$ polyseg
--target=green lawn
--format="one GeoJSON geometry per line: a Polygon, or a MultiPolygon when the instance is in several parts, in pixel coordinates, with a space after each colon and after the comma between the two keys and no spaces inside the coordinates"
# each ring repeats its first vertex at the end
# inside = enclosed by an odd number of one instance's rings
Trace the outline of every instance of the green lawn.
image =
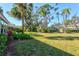
{"type": "Polygon", "coordinates": [[[58,56],[63,55],[63,56],[70,55],[79,55],[79,33],[73,33],[69,34],[65,33],[49,33],[51,34],[47,33],[34,33],[30,32],[32,33],[27,33],[34,37],[34,39],[28,40],[27,40],[24,42],[15,44],[14,49],[15,47],[15,54],[18,55],[38,55],[36,56],[41,55],[39,56],[46,55],[50,55],[55,56],[53,55],[57,56],[60,55],[58,56]]]}

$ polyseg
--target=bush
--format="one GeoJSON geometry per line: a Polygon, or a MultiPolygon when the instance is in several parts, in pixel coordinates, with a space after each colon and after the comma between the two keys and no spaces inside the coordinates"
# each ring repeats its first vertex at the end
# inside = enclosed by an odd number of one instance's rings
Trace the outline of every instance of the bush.
{"type": "Polygon", "coordinates": [[[5,45],[0,45],[0,57],[2,54],[3,56],[5,52],[4,51],[6,50],[7,46],[5,45]]]}
{"type": "Polygon", "coordinates": [[[6,35],[0,35],[0,55],[3,55],[4,53],[5,48],[6,50],[6,45],[8,40],[6,35]]]}
{"type": "Polygon", "coordinates": [[[79,31],[79,30],[75,30],[67,29],[68,30],[64,30],[68,33],[75,33],[73,32],[78,33],[79,31]]]}
{"type": "Polygon", "coordinates": [[[58,32],[60,31],[56,28],[47,28],[42,30],[44,31],[42,32],[49,33],[58,32]]]}
{"type": "Polygon", "coordinates": [[[48,29],[48,32],[51,33],[55,32],[59,32],[59,30],[57,29],[48,29]]]}
{"type": "Polygon", "coordinates": [[[71,33],[73,31],[69,29],[68,29],[64,31],[67,33],[71,33]]]}
{"type": "Polygon", "coordinates": [[[8,40],[7,41],[7,36],[3,35],[0,35],[0,44],[6,44],[8,40]]]}
{"type": "Polygon", "coordinates": [[[30,35],[26,34],[19,33],[17,34],[13,34],[14,39],[24,40],[27,39],[32,39],[32,37],[30,35]]]}
{"type": "Polygon", "coordinates": [[[14,29],[13,32],[23,33],[22,32],[22,30],[20,29],[14,29]]]}

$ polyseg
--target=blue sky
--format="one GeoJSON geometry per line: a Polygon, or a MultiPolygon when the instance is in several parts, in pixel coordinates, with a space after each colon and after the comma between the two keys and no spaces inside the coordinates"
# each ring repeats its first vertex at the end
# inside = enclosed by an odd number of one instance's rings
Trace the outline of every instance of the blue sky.
{"type": "MultiPolygon", "coordinates": [[[[6,18],[13,24],[17,25],[21,25],[21,21],[9,16],[6,12],[10,10],[12,8],[13,4],[9,3],[0,3],[0,5],[2,8],[4,12],[3,13],[6,18]]],[[[79,15],[79,4],[75,3],[60,3],[58,4],[59,10],[61,10],[65,8],[71,8],[71,13],[70,17],[76,14],[79,15]]],[[[40,4],[36,3],[35,2],[34,6],[38,6],[39,7],[43,5],[43,4],[38,3],[40,4]]],[[[55,18],[50,24],[56,23],[57,22],[57,18],[55,18]]],[[[61,15],[60,20],[61,23],[63,20],[61,15]]],[[[36,10],[34,7],[34,12],[36,10]]],[[[51,5],[52,5],[52,4],[51,3],[51,5]]]]}

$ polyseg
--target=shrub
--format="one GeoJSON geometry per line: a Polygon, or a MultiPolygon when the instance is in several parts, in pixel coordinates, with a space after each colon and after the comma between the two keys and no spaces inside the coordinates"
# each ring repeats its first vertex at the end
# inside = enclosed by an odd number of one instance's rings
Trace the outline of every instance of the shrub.
{"type": "Polygon", "coordinates": [[[0,45],[0,56],[5,54],[4,53],[4,52],[7,47],[6,45],[0,45]]]}
{"type": "Polygon", "coordinates": [[[65,32],[70,33],[73,31],[69,29],[68,29],[66,30],[65,31],[65,32]]]}
{"type": "Polygon", "coordinates": [[[0,35],[0,44],[6,44],[8,40],[6,35],[0,35]]]}
{"type": "Polygon", "coordinates": [[[64,30],[68,33],[74,33],[72,32],[78,33],[79,31],[79,30],[75,30],[67,29],[68,30],[64,30]]]}
{"type": "Polygon", "coordinates": [[[17,28],[18,29],[14,29],[13,32],[23,33],[22,32],[22,30],[17,28]]]}
{"type": "Polygon", "coordinates": [[[48,29],[42,29],[44,30],[42,31],[47,33],[48,31],[48,29]]]}
{"type": "Polygon", "coordinates": [[[54,29],[54,30],[51,31],[53,32],[59,32],[59,30],[58,29],[54,29]]]}
{"type": "Polygon", "coordinates": [[[59,29],[55,28],[47,28],[42,30],[44,31],[42,32],[48,33],[59,32],[59,29]]]}
{"type": "Polygon", "coordinates": [[[6,50],[6,45],[8,40],[6,35],[0,35],[0,55],[3,55],[4,53],[5,48],[6,50]]]}
{"type": "Polygon", "coordinates": [[[18,39],[22,40],[27,39],[32,39],[32,37],[30,35],[26,34],[19,33],[17,34],[13,34],[14,39],[18,39]]]}

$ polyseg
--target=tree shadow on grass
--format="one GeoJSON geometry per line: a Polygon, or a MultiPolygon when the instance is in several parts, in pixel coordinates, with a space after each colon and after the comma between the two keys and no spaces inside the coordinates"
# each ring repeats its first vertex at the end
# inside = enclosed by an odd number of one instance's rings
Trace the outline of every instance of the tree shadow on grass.
{"type": "Polygon", "coordinates": [[[67,36],[61,37],[63,36],[49,36],[51,37],[46,37],[44,38],[55,40],[76,40],[74,39],[78,40],[79,38],[79,37],[67,36]]]}
{"type": "Polygon", "coordinates": [[[14,49],[15,47],[15,54],[13,55],[22,56],[75,56],[69,53],[59,49],[55,47],[53,47],[47,44],[34,39],[33,40],[29,40],[24,42],[22,42],[15,44],[14,49]]]}

